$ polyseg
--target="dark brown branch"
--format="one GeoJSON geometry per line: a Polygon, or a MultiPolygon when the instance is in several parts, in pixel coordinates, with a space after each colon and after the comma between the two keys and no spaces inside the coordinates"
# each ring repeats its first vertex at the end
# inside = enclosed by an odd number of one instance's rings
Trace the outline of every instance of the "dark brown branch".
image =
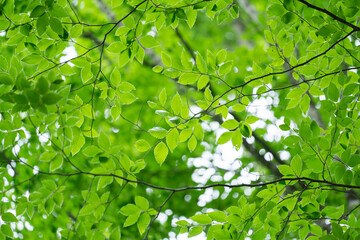
{"type": "Polygon", "coordinates": [[[331,17],[335,20],[340,22],[348,26],[354,30],[355,31],[360,31],[360,28],[354,25],[339,17],[325,9],[319,7],[311,4],[308,2],[304,0],[297,0],[300,2],[311,8],[316,10],[322,12],[331,17]]]}
{"type": "MultiPolygon", "coordinates": [[[[268,161],[262,156],[259,153],[255,146],[253,146],[245,141],[245,139],[244,138],[243,145],[259,162],[261,164],[270,170],[275,176],[280,177],[282,176],[278,170],[276,165],[273,163],[268,161]]],[[[280,164],[286,164],[286,163],[282,161],[276,152],[262,139],[257,134],[253,133],[255,140],[269,152],[273,155],[274,159],[280,164]]],[[[192,57],[195,61],[196,58],[194,52],[194,51],[188,43],[183,37],[182,35],[176,27],[175,31],[177,35],[185,47],[188,52],[192,57]]],[[[215,115],[212,116],[213,119],[221,124],[223,120],[215,115]]],[[[234,115],[235,119],[239,121],[240,123],[240,119],[238,119],[238,117],[234,115]]]]}
{"type": "Polygon", "coordinates": [[[195,61],[196,61],[196,57],[193,50],[190,46],[185,40],[182,35],[179,31],[177,27],[175,30],[175,31],[177,35],[181,41],[188,52],[195,61]]]}
{"type": "Polygon", "coordinates": [[[144,240],[148,239],[148,235],[150,231],[151,227],[155,221],[158,217],[161,212],[162,209],[165,205],[171,198],[175,193],[175,191],[173,191],[162,204],[159,208],[159,209],[156,215],[152,220],[148,226],[146,233],[143,239],[144,240]]]}

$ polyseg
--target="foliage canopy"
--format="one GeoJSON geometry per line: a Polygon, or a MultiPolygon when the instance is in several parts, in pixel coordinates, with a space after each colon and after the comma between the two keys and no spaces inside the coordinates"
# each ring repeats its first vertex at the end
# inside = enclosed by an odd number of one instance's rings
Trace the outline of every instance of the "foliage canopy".
{"type": "Polygon", "coordinates": [[[76,0],[0,0],[0,190],[2,199],[0,211],[0,239],[18,238],[25,239],[173,239],[184,232],[189,237],[210,239],[360,239],[360,233],[360,152],[359,83],[360,53],[359,0],[274,0],[268,1],[238,0],[76,0]]]}

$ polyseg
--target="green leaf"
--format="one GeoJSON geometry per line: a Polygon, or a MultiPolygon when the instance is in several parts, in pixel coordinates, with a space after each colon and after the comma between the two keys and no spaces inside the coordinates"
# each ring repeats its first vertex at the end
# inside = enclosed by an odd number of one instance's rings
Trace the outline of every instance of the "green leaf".
{"type": "Polygon", "coordinates": [[[207,71],[207,67],[206,63],[200,53],[197,53],[196,58],[196,63],[198,68],[201,73],[206,73],[207,71]]]}
{"type": "Polygon", "coordinates": [[[237,112],[241,112],[245,110],[246,108],[246,106],[242,104],[237,104],[233,106],[232,109],[237,112]]]}
{"type": "Polygon", "coordinates": [[[217,144],[223,144],[229,141],[230,141],[231,137],[232,139],[233,133],[234,132],[224,132],[219,138],[217,141],[217,144]]]}
{"type": "Polygon", "coordinates": [[[240,130],[241,134],[245,137],[251,137],[252,132],[251,131],[251,126],[250,128],[249,124],[245,123],[241,125],[240,130]]]}
{"type": "Polygon", "coordinates": [[[37,31],[40,36],[44,33],[49,25],[49,19],[46,13],[44,14],[37,19],[36,25],[37,31]]]}
{"type": "Polygon", "coordinates": [[[227,55],[227,51],[224,49],[220,50],[216,55],[216,65],[218,65],[222,63],[226,60],[227,55]]]}
{"type": "Polygon", "coordinates": [[[290,163],[291,168],[297,176],[300,176],[302,171],[302,161],[299,155],[296,155],[291,161],[291,165],[290,163]]]}
{"type": "Polygon", "coordinates": [[[136,89],[135,86],[128,82],[121,82],[118,86],[118,90],[122,92],[130,92],[136,89]]]}
{"type": "Polygon", "coordinates": [[[216,211],[207,213],[211,218],[213,220],[219,222],[226,222],[226,218],[227,216],[224,212],[220,211],[216,211]]]}
{"type": "Polygon", "coordinates": [[[110,141],[107,135],[103,132],[101,132],[99,136],[99,146],[104,149],[106,150],[110,149],[110,141]]]}
{"type": "Polygon", "coordinates": [[[101,152],[102,152],[97,146],[91,145],[82,150],[82,152],[85,156],[89,157],[93,157],[100,153],[101,152]]]}
{"type": "Polygon", "coordinates": [[[127,172],[130,171],[131,164],[132,162],[126,154],[123,154],[120,159],[120,164],[127,172]]]}
{"type": "Polygon", "coordinates": [[[243,137],[240,131],[240,129],[236,129],[233,133],[231,139],[233,145],[237,151],[239,150],[243,141],[243,137]]]}
{"type": "Polygon", "coordinates": [[[190,138],[191,134],[193,133],[193,129],[192,128],[188,128],[183,130],[182,130],[179,136],[179,141],[182,142],[183,142],[190,138]]]}
{"type": "Polygon", "coordinates": [[[205,75],[201,75],[201,76],[198,81],[197,86],[198,90],[201,90],[202,89],[208,84],[209,80],[209,76],[205,75]]]}
{"type": "Polygon", "coordinates": [[[324,95],[324,94],[318,86],[314,85],[312,85],[309,90],[309,93],[314,96],[319,96],[324,95]]]}
{"type": "Polygon", "coordinates": [[[343,232],[342,227],[338,224],[336,223],[332,223],[331,226],[332,226],[331,230],[332,228],[332,233],[338,238],[342,239],[343,237],[343,232]]]}
{"type": "Polygon", "coordinates": [[[132,225],[136,223],[138,221],[140,214],[141,213],[136,213],[138,214],[131,215],[127,217],[124,223],[123,227],[127,227],[132,225]]]}
{"type": "Polygon", "coordinates": [[[0,83],[6,85],[12,85],[14,82],[13,77],[7,73],[3,72],[0,72],[0,83]]]}
{"type": "Polygon", "coordinates": [[[194,149],[195,149],[197,145],[197,141],[194,135],[192,135],[189,140],[188,143],[188,148],[190,152],[194,151],[194,149]]]}
{"type": "Polygon", "coordinates": [[[191,238],[196,236],[202,233],[203,227],[199,226],[195,226],[197,227],[192,227],[189,231],[188,237],[191,238]]]}
{"type": "Polygon", "coordinates": [[[164,87],[160,93],[159,98],[159,100],[162,106],[164,106],[166,102],[167,98],[167,95],[166,90],[164,87]]]}
{"type": "Polygon", "coordinates": [[[50,172],[53,172],[58,169],[62,167],[63,163],[63,156],[62,158],[59,154],[56,158],[55,156],[55,159],[52,160],[50,164],[50,172]]]}
{"type": "Polygon", "coordinates": [[[120,6],[122,3],[123,5],[124,0],[111,0],[111,7],[114,8],[120,6]]]}
{"type": "MultiPolygon", "coordinates": [[[[281,20],[281,21],[286,24],[290,24],[291,23],[297,19],[297,17],[294,13],[290,12],[285,13],[282,17],[281,20]]],[[[290,57],[290,55],[287,55],[287,57],[290,57]]]]}
{"type": "Polygon", "coordinates": [[[6,222],[18,222],[18,220],[12,213],[8,212],[5,213],[1,215],[1,219],[6,222]]]}
{"type": "Polygon", "coordinates": [[[129,93],[119,93],[117,94],[119,103],[123,104],[128,105],[134,102],[135,100],[136,102],[137,96],[136,98],[133,94],[129,93]]]}
{"type": "Polygon", "coordinates": [[[283,6],[279,4],[271,4],[267,9],[267,13],[270,17],[275,16],[281,16],[284,12],[285,10],[283,6]]]}
{"type": "Polygon", "coordinates": [[[227,120],[220,125],[223,127],[223,128],[231,130],[239,127],[239,122],[234,119],[230,119],[228,120],[227,120]]]}
{"type": "Polygon", "coordinates": [[[7,236],[12,238],[13,236],[13,232],[10,226],[11,225],[6,224],[2,224],[1,227],[1,232],[5,234],[7,236]]]}
{"type": "Polygon", "coordinates": [[[306,114],[309,108],[310,104],[310,97],[306,94],[301,98],[300,102],[300,106],[303,113],[306,114]]]}
{"type": "Polygon", "coordinates": [[[327,97],[331,100],[335,102],[338,100],[339,96],[339,91],[337,87],[334,85],[336,84],[330,83],[329,87],[327,89],[327,97]]]}
{"type": "Polygon", "coordinates": [[[110,44],[106,49],[108,52],[118,54],[122,52],[126,49],[126,47],[123,43],[119,42],[114,42],[110,44]]]}
{"type": "Polygon", "coordinates": [[[165,137],[167,132],[166,130],[160,127],[155,127],[149,130],[149,131],[152,136],[156,138],[161,139],[165,137]]]}
{"type": "Polygon", "coordinates": [[[35,18],[39,17],[45,13],[45,7],[41,5],[39,5],[35,7],[32,11],[30,15],[31,18],[35,18]]]}
{"type": "Polygon", "coordinates": [[[110,80],[112,84],[116,87],[119,86],[119,85],[121,81],[121,75],[118,69],[116,68],[115,67],[110,76],[110,80]]]}
{"type": "Polygon", "coordinates": [[[81,24],[77,24],[77,25],[72,26],[70,30],[70,37],[73,38],[77,38],[81,36],[83,32],[83,26],[81,24]]]}
{"type": "Polygon", "coordinates": [[[83,69],[82,67],[81,74],[81,79],[83,83],[87,83],[88,81],[92,79],[93,75],[91,71],[91,65],[89,62],[83,69]]]}
{"type": "Polygon", "coordinates": [[[127,204],[120,209],[120,213],[126,216],[127,216],[135,215],[141,212],[141,208],[140,208],[137,206],[133,204],[127,204]]]}
{"type": "Polygon", "coordinates": [[[47,105],[53,105],[57,103],[57,102],[61,100],[62,96],[56,93],[51,92],[49,93],[48,93],[42,97],[42,102],[47,105]]]}
{"type": "Polygon", "coordinates": [[[186,85],[189,85],[194,84],[199,78],[201,76],[196,73],[185,73],[181,75],[178,81],[178,83],[186,85]]]}
{"type": "Polygon", "coordinates": [[[174,129],[170,130],[166,136],[166,142],[171,152],[175,149],[178,144],[179,140],[179,133],[177,129],[176,128],[172,128],[174,129]]]}
{"type": "Polygon", "coordinates": [[[149,203],[147,199],[143,197],[139,196],[136,196],[135,199],[136,206],[140,207],[143,211],[145,211],[149,209],[149,203]]]}
{"type": "Polygon", "coordinates": [[[354,83],[347,85],[344,90],[343,93],[343,95],[348,96],[352,94],[353,92],[358,91],[358,89],[359,85],[354,83]]]}
{"type": "Polygon", "coordinates": [[[305,89],[299,88],[295,88],[293,89],[286,95],[286,99],[292,99],[297,98],[295,99],[300,99],[302,96],[306,91],[305,89]]]}
{"type": "Polygon", "coordinates": [[[53,31],[59,35],[62,35],[63,33],[63,29],[61,21],[58,18],[52,17],[50,19],[50,26],[53,31]]]}
{"type": "Polygon", "coordinates": [[[95,117],[95,114],[90,104],[87,104],[83,106],[80,109],[82,114],[87,117],[92,119],[93,118],[95,117]]]}
{"type": "Polygon", "coordinates": [[[151,148],[150,144],[146,141],[142,139],[141,139],[137,141],[136,140],[135,145],[136,149],[141,152],[144,152],[150,149],[151,148]]]}
{"type": "Polygon", "coordinates": [[[312,65],[307,65],[303,67],[300,71],[300,73],[306,76],[310,76],[315,75],[315,74],[318,70],[318,68],[312,65]]]}
{"type": "Polygon", "coordinates": [[[85,143],[85,139],[82,133],[81,133],[77,136],[76,140],[75,138],[73,144],[72,148],[72,152],[71,150],[73,156],[79,152],[82,147],[85,143]]]}
{"type": "Polygon", "coordinates": [[[37,83],[37,88],[40,94],[45,94],[49,89],[49,84],[47,80],[43,77],[40,77],[37,83]]]}
{"type": "Polygon", "coordinates": [[[111,108],[111,115],[115,121],[116,120],[117,120],[121,113],[121,108],[117,106],[115,106],[111,108]]]}
{"type": "Polygon", "coordinates": [[[321,236],[322,234],[322,230],[320,226],[316,225],[312,224],[314,225],[310,225],[311,234],[312,233],[316,235],[321,236]]]}
{"type": "Polygon", "coordinates": [[[187,23],[190,28],[192,28],[194,25],[196,21],[197,15],[197,11],[190,9],[189,9],[186,14],[187,16],[187,23]]]}
{"type": "Polygon", "coordinates": [[[187,221],[185,220],[184,220],[180,220],[176,222],[177,225],[182,226],[187,226],[191,224],[187,221]]]}
{"type": "Polygon", "coordinates": [[[17,216],[21,215],[25,212],[27,207],[27,203],[23,202],[21,202],[17,204],[16,207],[16,214],[17,216]]]}
{"type": "Polygon", "coordinates": [[[8,69],[8,63],[7,59],[3,56],[0,55],[0,69],[5,70],[3,71],[7,71],[8,69]]]}
{"type": "Polygon", "coordinates": [[[356,154],[352,155],[347,163],[350,167],[354,167],[358,165],[359,163],[360,165],[360,156],[359,154],[356,154]]]}
{"type": "Polygon", "coordinates": [[[181,98],[179,94],[180,93],[176,93],[176,94],[173,98],[173,99],[171,103],[171,107],[175,115],[179,115],[181,110],[182,104],[181,98]]]}
{"type": "Polygon", "coordinates": [[[146,48],[153,48],[159,45],[159,44],[155,39],[153,36],[147,35],[139,39],[140,43],[146,48]]]}
{"type": "Polygon", "coordinates": [[[292,175],[290,176],[294,175],[294,173],[292,169],[293,168],[289,168],[291,167],[287,165],[280,165],[278,168],[281,174],[285,175],[283,176],[292,175]]]}
{"type": "Polygon", "coordinates": [[[57,153],[56,152],[52,152],[48,151],[47,152],[43,152],[40,157],[39,160],[41,161],[48,162],[50,161],[55,157],[57,153]]]}
{"type": "Polygon", "coordinates": [[[346,170],[346,171],[343,177],[344,184],[351,185],[353,178],[353,172],[350,170],[346,170]]]}
{"type": "Polygon", "coordinates": [[[44,58],[41,55],[37,54],[31,54],[21,59],[21,61],[22,61],[28,64],[32,64],[32,65],[40,63],[40,61],[44,58]]]}
{"type": "Polygon", "coordinates": [[[142,235],[144,233],[149,224],[151,220],[150,215],[147,213],[143,213],[138,220],[137,225],[139,232],[142,235]]]}
{"type": "Polygon", "coordinates": [[[156,73],[158,73],[162,72],[163,68],[162,66],[157,65],[153,67],[152,70],[156,73]]]}
{"type": "Polygon", "coordinates": [[[208,215],[204,214],[198,214],[196,215],[191,217],[190,219],[202,225],[204,225],[212,223],[212,220],[208,215]]]}
{"type": "Polygon", "coordinates": [[[172,66],[172,61],[171,56],[167,54],[164,52],[162,52],[161,55],[162,62],[163,62],[165,66],[170,67],[172,66]]]}
{"type": "Polygon", "coordinates": [[[100,189],[105,187],[113,182],[113,177],[105,176],[100,176],[99,179],[97,187],[98,192],[100,189]]]}
{"type": "Polygon", "coordinates": [[[329,36],[334,33],[338,30],[336,26],[331,24],[328,24],[323,26],[317,31],[318,36],[319,35],[324,36],[324,37],[329,36]]]}
{"type": "Polygon", "coordinates": [[[267,233],[264,229],[260,229],[252,235],[252,239],[256,240],[265,239],[266,239],[267,233]]]}
{"type": "Polygon", "coordinates": [[[126,65],[129,61],[130,60],[129,51],[130,50],[126,49],[122,51],[119,56],[119,66],[120,68],[126,65]]]}
{"type": "Polygon", "coordinates": [[[165,160],[168,154],[168,149],[165,144],[166,143],[161,142],[155,147],[154,152],[155,158],[158,163],[159,163],[160,167],[165,160]]]}
{"type": "Polygon", "coordinates": [[[219,74],[222,75],[224,75],[230,72],[232,68],[233,62],[231,61],[227,61],[229,62],[226,62],[220,66],[219,70],[219,74]]]}
{"type": "MultiPolygon", "coordinates": [[[[125,36],[130,30],[129,28],[125,26],[122,26],[118,28],[115,33],[115,36],[125,36]]],[[[115,1],[117,0],[113,0],[115,1]]]]}
{"type": "Polygon", "coordinates": [[[211,102],[213,99],[212,92],[211,94],[210,86],[209,86],[205,89],[204,94],[204,96],[206,100],[207,101],[211,102]]]}

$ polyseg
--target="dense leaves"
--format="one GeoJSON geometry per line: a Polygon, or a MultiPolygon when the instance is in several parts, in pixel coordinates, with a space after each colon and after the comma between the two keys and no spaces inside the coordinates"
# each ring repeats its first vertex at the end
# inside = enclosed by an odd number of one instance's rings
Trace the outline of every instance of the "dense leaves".
{"type": "Polygon", "coordinates": [[[23,239],[174,239],[182,237],[203,239],[359,239],[360,225],[360,153],[359,84],[360,52],[359,1],[272,0],[268,1],[190,0],[90,0],[68,1],[37,0],[33,1],[1,0],[0,5],[0,190],[2,196],[0,230],[0,239],[18,238],[23,239]]]}

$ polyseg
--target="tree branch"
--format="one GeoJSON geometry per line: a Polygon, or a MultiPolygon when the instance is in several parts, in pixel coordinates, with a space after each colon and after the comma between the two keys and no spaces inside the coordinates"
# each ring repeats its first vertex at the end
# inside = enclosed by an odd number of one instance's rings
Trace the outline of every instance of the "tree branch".
{"type": "Polygon", "coordinates": [[[339,17],[325,9],[319,7],[311,4],[308,2],[304,0],[296,0],[304,4],[309,7],[318,11],[322,12],[331,17],[335,20],[340,22],[348,26],[354,30],[355,31],[360,31],[360,28],[354,25],[339,17]]]}

